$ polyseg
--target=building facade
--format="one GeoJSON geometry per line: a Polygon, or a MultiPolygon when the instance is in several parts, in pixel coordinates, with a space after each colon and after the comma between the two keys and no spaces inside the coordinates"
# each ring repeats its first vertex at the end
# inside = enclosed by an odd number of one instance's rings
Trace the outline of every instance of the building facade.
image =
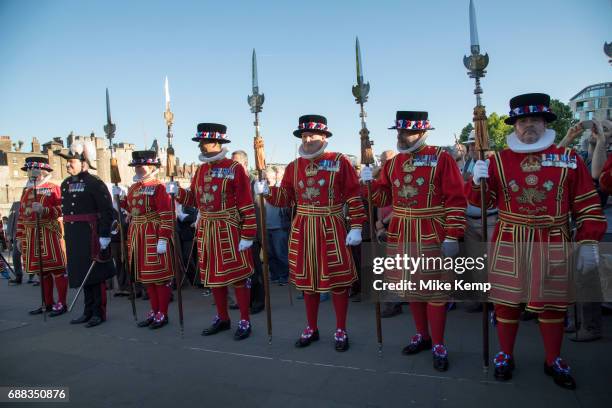
{"type": "MultiPolygon", "coordinates": [[[[72,131],[66,138],[66,145],[62,137],[56,137],[41,145],[37,137],[33,137],[29,149],[24,149],[25,142],[21,141],[13,142],[11,136],[0,136],[0,214],[3,216],[7,215],[12,203],[19,200],[27,181],[27,173],[21,170],[26,157],[35,156],[47,158],[53,170],[52,174],[52,181],[59,184],[68,176],[66,169],[66,160],[53,152],[58,151],[67,152],[72,143],[79,141],[91,143],[95,146],[96,156],[94,165],[97,169],[91,172],[97,175],[110,185],[110,166],[111,152],[108,146],[108,140],[103,137],[97,137],[93,132],[88,136],[75,135],[72,131]]],[[[117,159],[122,185],[126,187],[133,183],[134,169],[128,165],[132,158],[132,153],[137,147],[131,143],[120,142],[114,144],[115,155],[117,159]]],[[[191,178],[197,168],[197,163],[182,164],[177,156],[177,180],[184,186],[188,186],[191,178]]],[[[166,149],[154,141],[151,150],[156,150],[163,164],[166,162],[166,149]]],[[[165,179],[165,168],[161,167],[159,175],[161,179],[165,179]]]]}
{"type": "Polygon", "coordinates": [[[606,82],[586,87],[570,99],[570,106],[574,114],[574,118],[580,121],[587,120],[612,120],[612,82],[606,82]]]}

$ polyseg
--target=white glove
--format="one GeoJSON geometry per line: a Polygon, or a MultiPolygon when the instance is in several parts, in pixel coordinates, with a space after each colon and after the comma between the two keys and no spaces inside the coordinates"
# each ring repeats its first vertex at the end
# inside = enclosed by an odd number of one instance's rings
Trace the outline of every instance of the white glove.
{"type": "Polygon", "coordinates": [[[254,188],[255,194],[259,195],[263,194],[264,195],[269,195],[269,186],[267,180],[262,180],[264,181],[256,181],[254,184],[254,188]]]}
{"type": "Polygon", "coordinates": [[[18,252],[22,252],[22,244],[21,240],[17,239],[16,241],[15,239],[15,244],[18,251],[18,252]]]}
{"type": "Polygon", "coordinates": [[[113,185],[112,188],[112,194],[113,196],[117,196],[121,197],[123,194],[123,190],[117,185],[113,185]]]}
{"type": "Polygon", "coordinates": [[[359,245],[362,241],[362,238],[361,229],[352,228],[347,235],[346,240],[346,245],[349,246],[355,246],[359,245]]]}
{"type": "Polygon", "coordinates": [[[599,266],[599,248],[597,244],[591,244],[581,244],[578,253],[577,268],[582,274],[586,274],[599,266]]]}
{"type": "Polygon", "coordinates": [[[109,237],[100,237],[99,240],[99,242],[101,250],[105,250],[109,245],[111,241],[111,238],[109,237]]]}
{"type": "Polygon", "coordinates": [[[179,186],[177,182],[167,182],[166,185],[166,192],[169,194],[178,194],[179,188],[179,186]]]}
{"type": "Polygon", "coordinates": [[[165,239],[160,239],[162,238],[158,239],[157,246],[156,250],[157,254],[165,254],[167,251],[167,240],[165,239]]]}
{"type": "Polygon", "coordinates": [[[483,178],[488,178],[489,176],[488,167],[489,169],[489,159],[485,160],[487,161],[480,160],[476,161],[474,165],[473,172],[473,180],[474,184],[478,185],[480,183],[480,179],[483,178]]]}
{"type": "Polygon", "coordinates": [[[369,182],[373,180],[372,169],[371,167],[367,166],[366,166],[361,169],[360,177],[360,181],[364,183],[369,182]]]}
{"type": "Polygon", "coordinates": [[[39,202],[33,202],[31,206],[33,212],[40,214],[42,214],[43,210],[43,205],[39,202]]]}
{"type": "Polygon", "coordinates": [[[453,257],[459,254],[459,245],[458,241],[450,239],[445,239],[442,244],[441,249],[442,255],[445,257],[453,257]]]}
{"type": "Polygon", "coordinates": [[[253,245],[253,241],[251,240],[241,239],[239,243],[238,249],[239,251],[243,251],[249,249],[253,245]]]}

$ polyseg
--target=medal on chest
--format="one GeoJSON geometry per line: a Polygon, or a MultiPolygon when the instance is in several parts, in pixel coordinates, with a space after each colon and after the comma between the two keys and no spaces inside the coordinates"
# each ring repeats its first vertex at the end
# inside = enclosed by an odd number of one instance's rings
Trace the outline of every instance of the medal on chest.
{"type": "Polygon", "coordinates": [[[73,183],[69,184],[69,189],[68,189],[70,193],[81,192],[83,192],[85,189],[85,184],[83,183],[73,183]]]}

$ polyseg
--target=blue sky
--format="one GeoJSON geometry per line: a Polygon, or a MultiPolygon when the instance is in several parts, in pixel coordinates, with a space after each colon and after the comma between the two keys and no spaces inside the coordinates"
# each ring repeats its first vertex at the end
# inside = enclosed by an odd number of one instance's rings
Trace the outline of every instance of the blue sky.
{"type": "MultiPolygon", "coordinates": [[[[327,116],[331,132],[330,149],[358,155],[359,116],[350,90],[355,81],[354,54],[355,35],[360,37],[365,78],[371,83],[370,100],[365,106],[376,153],[395,146],[395,132],[388,130],[397,110],[428,110],[435,130],[430,133],[430,143],[451,145],[453,134],[470,121],[474,104],[473,83],[467,76],[461,60],[469,51],[468,0],[388,1],[113,1],[50,1],[0,0],[0,134],[29,142],[33,135],[44,141],[70,132],[102,135],[105,118],[105,87],[110,89],[113,121],[117,124],[117,139],[145,148],[156,138],[165,146],[163,79],[168,74],[175,121],[174,131],[177,154],[185,161],[197,160],[197,148],[192,140],[198,122],[217,122],[227,124],[231,148],[252,152],[253,119],[246,101],[251,90],[250,75],[251,49],[257,49],[260,90],[267,96],[261,119],[268,162],[288,162],[294,155],[297,139],[292,134],[300,114],[317,113],[327,116]]],[[[602,50],[604,41],[612,41],[612,2],[608,0],[475,1],[481,49],[490,55],[489,71],[482,83],[488,112],[506,113],[508,98],[520,93],[542,91],[566,102],[586,85],[612,80],[612,70],[602,50]]]]}

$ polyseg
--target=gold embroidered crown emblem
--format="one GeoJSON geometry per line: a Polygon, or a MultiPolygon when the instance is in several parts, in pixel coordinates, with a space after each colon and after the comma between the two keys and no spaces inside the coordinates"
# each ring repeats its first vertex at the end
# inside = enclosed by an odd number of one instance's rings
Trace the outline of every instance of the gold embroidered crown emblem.
{"type": "Polygon", "coordinates": [[[541,162],[539,157],[532,155],[530,155],[523,159],[520,165],[523,172],[535,172],[540,170],[541,168],[541,162]]]}
{"type": "Polygon", "coordinates": [[[311,161],[306,168],[305,172],[307,177],[315,177],[318,172],[318,167],[315,163],[311,161]]]}

